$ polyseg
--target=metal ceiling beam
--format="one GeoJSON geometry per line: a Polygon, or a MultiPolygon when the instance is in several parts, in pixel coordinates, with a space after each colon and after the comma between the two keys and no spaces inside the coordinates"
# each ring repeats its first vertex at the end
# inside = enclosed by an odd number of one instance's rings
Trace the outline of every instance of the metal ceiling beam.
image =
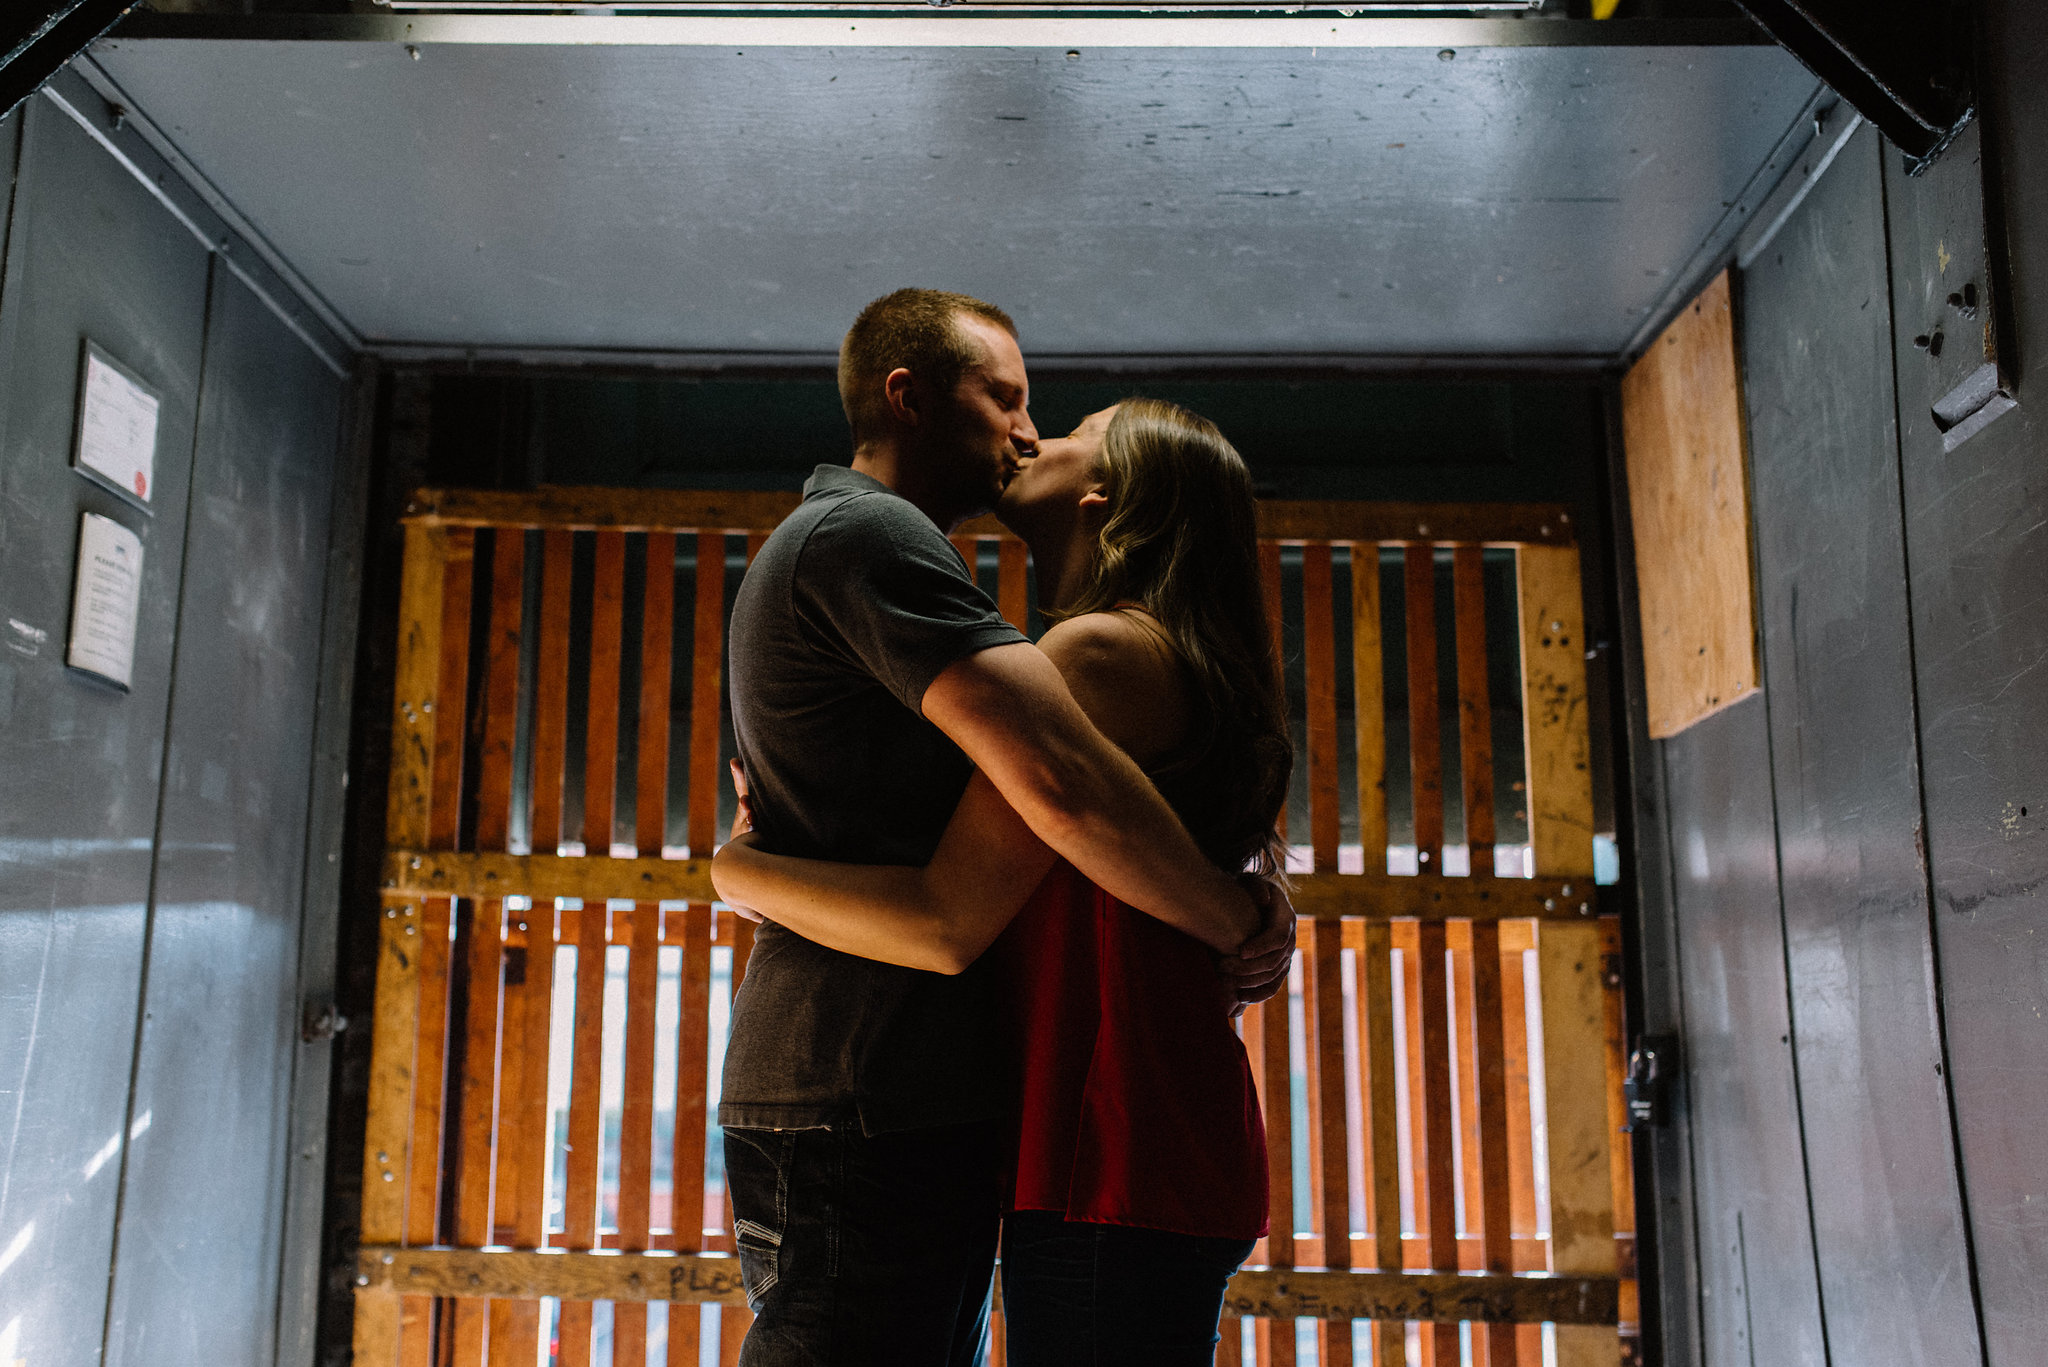
{"type": "Polygon", "coordinates": [[[5,116],[49,80],[63,66],[134,8],[140,0],[18,0],[21,8],[0,17],[0,75],[0,118],[5,116]]]}
{"type": "Polygon", "coordinates": [[[1973,116],[1975,103],[1972,77],[1975,13],[1974,0],[1737,0],[1743,9],[1784,47],[1848,101],[1910,158],[1915,173],[1937,158],[1973,116]]]}

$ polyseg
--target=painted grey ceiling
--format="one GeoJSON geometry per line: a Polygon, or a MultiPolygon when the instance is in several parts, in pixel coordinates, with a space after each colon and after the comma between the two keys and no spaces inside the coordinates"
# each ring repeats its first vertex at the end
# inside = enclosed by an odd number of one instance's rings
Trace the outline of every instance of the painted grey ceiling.
{"type": "Polygon", "coordinates": [[[751,49],[653,45],[420,44],[373,42],[117,38],[94,49],[97,62],[354,330],[372,343],[828,353],[863,301],[906,282],[967,290],[1008,306],[1038,353],[1614,354],[1622,349],[1754,182],[1815,91],[1813,78],[1771,46],[1461,48],[1447,61],[1435,49],[751,49]]]}

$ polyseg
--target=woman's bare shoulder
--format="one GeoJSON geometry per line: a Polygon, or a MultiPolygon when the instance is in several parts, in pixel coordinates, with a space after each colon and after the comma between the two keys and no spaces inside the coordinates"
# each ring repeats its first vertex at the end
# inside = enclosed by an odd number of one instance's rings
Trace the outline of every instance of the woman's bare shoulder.
{"type": "Polygon", "coordinates": [[[1039,642],[1097,728],[1140,761],[1169,752],[1180,741],[1188,723],[1186,685],[1178,659],[1157,625],[1134,611],[1102,611],[1069,618],[1053,626],[1039,642]]]}

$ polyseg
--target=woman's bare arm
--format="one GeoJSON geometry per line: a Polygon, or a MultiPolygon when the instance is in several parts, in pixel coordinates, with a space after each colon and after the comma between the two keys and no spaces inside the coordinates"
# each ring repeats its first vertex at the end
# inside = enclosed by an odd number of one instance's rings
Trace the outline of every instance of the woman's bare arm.
{"type": "MultiPolygon", "coordinates": [[[[752,909],[817,943],[865,957],[938,972],[960,972],[984,951],[1026,902],[1055,859],[985,777],[974,775],[929,864],[922,868],[846,864],[767,854],[743,837],[726,845],[713,862],[713,877],[722,899],[752,909]]],[[[1056,625],[1040,643],[1095,726],[1141,764],[1168,753],[1187,730],[1190,710],[1177,664],[1158,637],[1125,614],[1103,612],[1056,625]]],[[[1246,926],[1203,923],[1187,913],[1159,918],[1225,953],[1234,953],[1246,937],[1246,926]]]]}

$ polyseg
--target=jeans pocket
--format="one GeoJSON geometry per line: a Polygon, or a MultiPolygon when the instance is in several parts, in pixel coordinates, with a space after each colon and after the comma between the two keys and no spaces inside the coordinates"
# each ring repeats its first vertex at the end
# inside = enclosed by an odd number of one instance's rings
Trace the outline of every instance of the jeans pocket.
{"type": "Polygon", "coordinates": [[[779,1280],[779,1263],[782,1234],[748,1219],[736,1219],[734,1229],[744,1291],[750,1308],[758,1310],[762,1300],[779,1280]]]}

